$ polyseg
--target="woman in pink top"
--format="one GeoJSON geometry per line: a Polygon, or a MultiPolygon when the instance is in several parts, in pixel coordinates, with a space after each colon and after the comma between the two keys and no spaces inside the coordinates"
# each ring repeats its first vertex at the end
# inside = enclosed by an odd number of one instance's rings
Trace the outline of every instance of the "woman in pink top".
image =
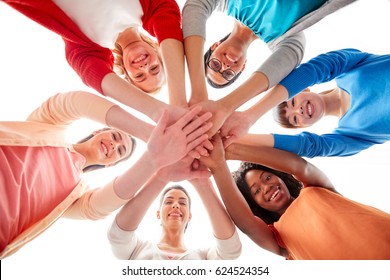
{"type": "Polygon", "coordinates": [[[204,123],[211,117],[210,113],[197,116],[202,108],[194,108],[171,126],[167,126],[169,117],[168,112],[164,113],[156,127],[140,120],[106,99],[87,92],[76,91],[54,95],[46,101],[23,122],[0,122],[0,160],[1,164],[0,179],[0,258],[6,257],[37,236],[63,215],[73,218],[84,219],[102,219],[126,203],[145,182],[159,169],[175,162],[182,158],[208,137],[205,133],[212,125],[204,123]],[[128,170],[105,186],[100,188],[91,188],[84,183],[81,177],[83,170],[100,165],[109,166],[129,156],[134,148],[132,139],[129,134],[147,142],[147,149],[137,161],[128,170]],[[70,124],[81,118],[88,118],[114,128],[95,132],[91,138],[86,141],[72,145],[65,141],[65,131],[70,124]]]}
{"type": "Polygon", "coordinates": [[[187,111],[183,108],[178,107],[187,107],[184,79],[184,53],[182,41],[181,18],[180,10],[175,0],[142,0],[138,1],[120,0],[109,1],[99,0],[74,1],[64,0],[41,1],[29,0],[5,0],[4,2],[38,23],[61,36],[65,44],[65,54],[68,62],[81,78],[85,84],[93,88],[103,95],[110,97],[146,115],[156,122],[162,114],[165,109],[169,110],[171,119],[175,121],[187,111]],[[167,82],[171,106],[148,95],[144,92],[157,92],[166,80],[167,82]],[[114,51],[116,58],[116,66],[120,69],[120,73],[130,82],[127,82],[114,72],[114,51]],[[156,43],[142,34],[141,27],[152,36],[158,38],[156,43]]]}
{"type": "Polygon", "coordinates": [[[384,212],[372,207],[347,199],[336,192],[331,182],[323,172],[299,156],[285,151],[248,144],[241,144],[235,143],[229,146],[225,155],[221,138],[217,136],[210,156],[201,160],[210,168],[227,209],[233,220],[240,230],[246,234],[259,246],[274,253],[290,259],[390,259],[390,214],[384,212]],[[233,174],[236,182],[232,178],[225,159],[242,160],[264,164],[242,163],[240,169],[233,174]]]}

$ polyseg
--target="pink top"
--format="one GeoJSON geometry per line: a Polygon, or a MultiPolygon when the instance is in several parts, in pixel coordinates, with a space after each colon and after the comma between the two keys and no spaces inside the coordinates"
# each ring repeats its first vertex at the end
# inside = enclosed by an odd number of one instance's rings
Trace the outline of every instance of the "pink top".
{"type": "Polygon", "coordinates": [[[2,171],[0,175],[0,188],[0,251],[2,251],[15,237],[35,223],[45,217],[70,194],[80,181],[80,176],[82,172],[82,167],[85,162],[85,158],[81,155],[75,152],[70,152],[67,148],[57,147],[0,146],[0,159],[2,171]]]}

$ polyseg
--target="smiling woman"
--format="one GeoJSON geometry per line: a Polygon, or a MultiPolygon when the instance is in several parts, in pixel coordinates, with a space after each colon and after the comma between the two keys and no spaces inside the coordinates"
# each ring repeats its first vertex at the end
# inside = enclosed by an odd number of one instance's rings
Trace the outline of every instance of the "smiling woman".
{"type": "Polygon", "coordinates": [[[193,109],[175,124],[167,129],[168,115],[164,115],[155,130],[148,124],[134,117],[110,101],[87,92],[78,91],[54,95],[32,112],[25,122],[2,122],[0,130],[0,153],[2,166],[0,174],[0,191],[2,201],[0,211],[1,216],[0,233],[0,259],[9,256],[40,234],[61,216],[83,219],[102,219],[123,205],[148,179],[155,171],[178,160],[207,138],[203,124],[211,114],[204,114],[195,121],[191,120],[199,114],[200,108],[193,109]],[[97,131],[89,140],[73,145],[67,143],[64,136],[66,128],[73,122],[83,117],[87,118],[122,129],[127,132],[142,136],[146,135],[136,133],[141,129],[146,131],[149,147],[135,165],[102,188],[89,189],[81,176],[84,170],[97,165],[110,166],[130,155],[134,148],[132,139],[120,130],[97,131]],[[137,167],[141,168],[141,172],[134,173],[137,167]],[[164,152],[159,151],[164,146],[164,152]],[[125,118],[126,124],[122,123],[125,118]]]}
{"type": "MultiPolygon", "coordinates": [[[[0,47],[0,90],[2,97],[0,104],[0,120],[25,120],[31,111],[56,92],[71,91],[77,89],[90,90],[68,64],[64,56],[64,44],[60,37],[25,17],[1,1],[0,3],[0,33],[1,42],[0,47]]],[[[1,261],[2,279],[64,279],[74,278],[76,273],[79,279],[103,278],[122,279],[121,270],[124,266],[137,267],[141,265],[150,268],[161,267],[162,263],[157,261],[119,261],[113,256],[106,232],[114,218],[115,213],[108,218],[97,221],[78,221],[61,218],[39,237],[13,255],[1,261]]],[[[332,50],[350,47],[373,53],[385,54],[389,52],[388,36],[383,36],[390,25],[390,1],[386,0],[359,1],[327,17],[306,31],[307,45],[303,61],[332,50]]],[[[390,192],[386,176],[390,162],[390,143],[373,147],[352,157],[342,158],[316,158],[309,160],[326,172],[342,194],[356,201],[376,207],[385,211],[390,212],[389,196],[390,192]]],[[[256,246],[245,234],[237,230],[243,245],[241,255],[234,265],[249,266],[268,265],[277,279],[299,275],[301,279],[334,278],[335,274],[341,277],[372,278],[372,271],[381,271],[389,266],[387,262],[286,262],[280,257],[256,246]]],[[[192,200],[192,217],[184,238],[189,249],[215,245],[211,228],[202,202],[193,187],[187,181],[178,183],[186,188],[192,200]]],[[[145,146],[144,141],[137,141],[137,147],[129,162],[119,164],[114,167],[86,173],[83,177],[91,186],[103,186],[122,173],[141,156],[145,146]]],[[[161,228],[155,216],[159,206],[158,199],[153,202],[136,231],[138,235],[157,245],[161,228]]],[[[232,19],[221,13],[216,13],[208,20],[205,45],[210,46],[232,30],[232,19]]],[[[258,61],[266,59],[270,54],[269,50],[259,39],[248,50],[248,62],[241,78],[248,79],[254,70],[258,68],[258,61]]],[[[273,121],[272,114],[267,113],[252,126],[251,133],[297,133],[282,128],[273,121]]],[[[82,120],[75,125],[71,125],[67,135],[70,143],[75,143],[88,132],[98,129],[102,126],[87,120],[82,120]]],[[[233,265],[231,262],[206,262],[188,261],[168,263],[163,261],[164,266],[170,265],[194,268],[201,266],[212,269],[220,265],[233,265]]],[[[326,118],[308,130],[316,132],[330,131],[335,125],[335,118],[326,118]]],[[[218,98],[228,93],[233,89],[220,89],[216,93],[209,87],[210,98],[218,98]]],[[[165,101],[169,93],[164,86],[154,97],[165,101]]],[[[314,86],[312,90],[319,92],[328,88],[328,84],[314,86]]],[[[228,161],[231,170],[237,170],[237,161],[228,161]]],[[[376,279],[386,279],[386,274],[376,275],[376,279]]],[[[212,274],[202,277],[207,280],[216,278],[212,274]]],[[[146,116],[133,112],[141,118],[149,122],[146,116]]],[[[133,276],[134,279],[143,279],[147,276],[133,276]]],[[[243,110],[254,103],[248,103],[243,110]]],[[[186,1],[178,0],[179,5],[186,1]]]]}

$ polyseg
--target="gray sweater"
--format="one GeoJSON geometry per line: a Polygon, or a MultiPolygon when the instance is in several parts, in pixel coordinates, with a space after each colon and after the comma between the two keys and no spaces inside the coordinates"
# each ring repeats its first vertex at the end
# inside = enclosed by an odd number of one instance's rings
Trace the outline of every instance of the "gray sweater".
{"type": "MultiPolygon", "coordinates": [[[[305,48],[305,37],[302,31],[307,28],[316,23],[326,16],[349,4],[357,0],[329,0],[319,8],[296,21],[283,35],[267,44],[272,53],[260,66],[256,71],[264,73],[268,79],[270,88],[277,84],[295,68],[301,61],[303,57],[305,48]]],[[[214,11],[227,12],[227,6],[228,0],[187,0],[182,11],[183,32],[184,38],[194,35],[200,36],[206,39],[206,23],[208,19],[214,11]]]]}

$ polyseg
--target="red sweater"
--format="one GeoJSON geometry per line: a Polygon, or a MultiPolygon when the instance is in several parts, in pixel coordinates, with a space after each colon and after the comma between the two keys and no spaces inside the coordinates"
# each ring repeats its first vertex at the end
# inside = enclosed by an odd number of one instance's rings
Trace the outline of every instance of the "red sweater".
{"type": "MultiPolygon", "coordinates": [[[[113,72],[113,66],[114,58],[110,49],[101,46],[91,41],[67,15],[53,2],[49,0],[3,0],[9,5],[31,19],[61,36],[65,43],[65,53],[67,61],[80,77],[86,85],[102,93],[101,82],[106,75],[113,72]]],[[[176,39],[182,42],[181,17],[180,10],[177,4],[174,0],[139,0],[143,10],[142,27],[151,35],[157,38],[159,43],[168,38],[176,39]]]]}

